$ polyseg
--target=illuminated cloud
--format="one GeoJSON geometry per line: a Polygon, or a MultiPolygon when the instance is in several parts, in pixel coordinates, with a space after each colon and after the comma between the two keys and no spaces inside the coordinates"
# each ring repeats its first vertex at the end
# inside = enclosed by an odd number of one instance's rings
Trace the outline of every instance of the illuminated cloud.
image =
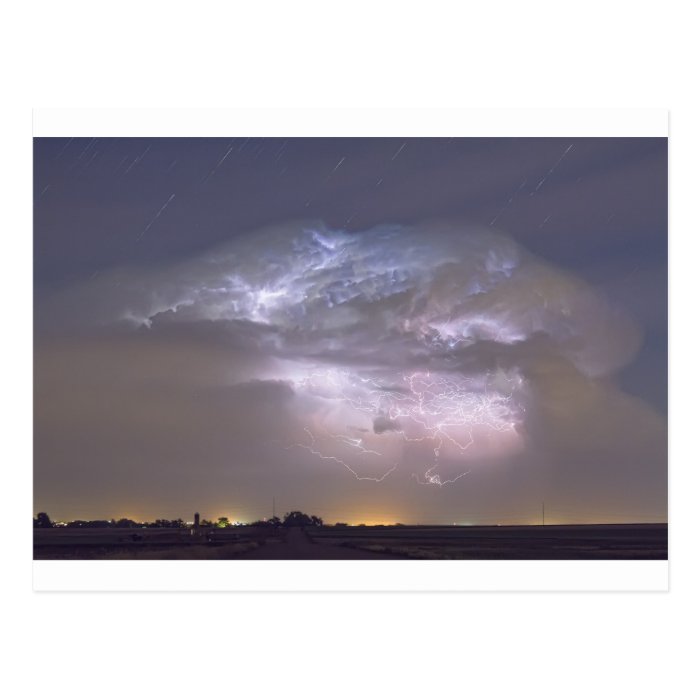
{"type": "MultiPolygon", "coordinates": [[[[535,258],[507,237],[488,230],[433,224],[413,227],[385,226],[353,234],[305,224],[297,224],[244,234],[202,256],[154,268],[121,268],[100,275],[42,304],[39,332],[114,333],[161,345],[161,364],[180,346],[179,337],[202,338],[217,360],[207,368],[182,360],[202,385],[229,387],[216,424],[229,420],[240,449],[251,454],[263,443],[275,442],[279,460],[296,453],[311,455],[320,468],[343,468],[358,480],[382,482],[402,474],[424,485],[450,485],[494,460],[508,460],[534,450],[553,459],[574,445],[579,455],[587,450],[571,421],[584,433],[600,422],[619,452],[630,451],[616,439],[616,425],[632,426],[638,409],[633,399],[620,400],[610,377],[633,358],[641,338],[636,326],[575,277],[535,258]]],[[[660,423],[649,410],[647,434],[664,441],[660,423]]],[[[158,365],[149,373],[148,382],[157,381],[158,365]]]]}
{"type": "Polygon", "coordinates": [[[62,296],[48,310],[48,317],[63,323],[74,319],[100,326],[119,323],[148,327],[158,323],[207,321],[234,323],[269,354],[355,364],[373,364],[421,368],[427,363],[447,366],[454,355],[484,340],[510,346],[542,333],[587,376],[602,376],[626,364],[637,349],[640,336],[631,323],[575,278],[533,257],[508,238],[488,230],[456,228],[441,224],[412,227],[381,227],[362,233],[348,233],[300,224],[251,233],[195,259],[155,269],[120,269],[106,273],[62,296]]]}

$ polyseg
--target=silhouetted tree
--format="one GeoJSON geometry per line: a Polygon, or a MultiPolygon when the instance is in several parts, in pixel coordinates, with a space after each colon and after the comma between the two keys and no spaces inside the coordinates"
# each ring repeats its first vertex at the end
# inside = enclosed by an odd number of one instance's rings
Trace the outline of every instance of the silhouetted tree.
{"type": "Polygon", "coordinates": [[[157,519],[151,523],[144,523],[145,527],[156,528],[182,528],[186,527],[185,522],[181,519],[172,520],[164,519],[157,519]]]}
{"type": "Polygon", "coordinates": [[[52,528],[53,524],[47,513],[43,512],[39,512],[34,520],[34,527],[39,528],[52,528]]]}
{"type": "Polygon", "coordinates": [[[314,515],[310,516],[300,511],[292,511],[285,514],[284,519],[282,524],[287,527],[291,526],[295,527],[321,526],[323,523],[322,519],[314,515]]]}
{"type": "Polygon", "coordinates": [[[275,516],[269,519],[254,521],[248,524],[251,526],[258,527],[277,527],[281,525],[281,520],[275,516]]]}
{"type": "Polygon", "coordinates": [[[140,526],[135,521],[125,518],[123,518],[115,522],[115,527],[122,528],[132,528],[140,526]]]}
{"type": "Polygon", "coordinates": [[[218,528],[226,528],[231,527],[231,524],[228,517],[224,516],[218,518],[217,525],[218,528]]]}
{"type": "Polygon", "coordinates": [[[68,522],[67,527],[70,528],[75,528],[86,527],[88,526],[88,522],[83,520],[76,520],[68,522]]]}
{"type": "Polygon", "coordinates": [[[111,522],[107,520],[93,520],[89,521],[81,520],[77,520],[68,522],[67,527],[72,528],[108,528],[112,526],[111,522]]]}

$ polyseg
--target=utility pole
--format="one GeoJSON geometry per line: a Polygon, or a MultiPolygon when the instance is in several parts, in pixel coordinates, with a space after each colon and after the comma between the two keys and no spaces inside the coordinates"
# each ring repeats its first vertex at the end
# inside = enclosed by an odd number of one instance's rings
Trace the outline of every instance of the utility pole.
{"type": "Polygon", "coordinates": [[[545,505],[543,501],[542,503],[542,526],[546,525],[545,524],[545,505]]]}
{"type": "Polygon", "coordinates": [[[275,505],[275,499],[273,496],[273,519],[274,519],[276,514],[275,505]]]}

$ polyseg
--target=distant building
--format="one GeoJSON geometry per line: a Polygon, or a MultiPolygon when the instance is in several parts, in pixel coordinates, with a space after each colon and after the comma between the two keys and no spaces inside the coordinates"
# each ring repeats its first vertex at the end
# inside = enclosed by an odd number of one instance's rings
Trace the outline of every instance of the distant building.
{"type": "Polygon", "coordinates": [[[194,521],[191,529],[190,530],[190,534],[193,536],[197,536],[202,534],[200,530],[200,514],[197,512],[195,512],[194,517],[194,521]]]}

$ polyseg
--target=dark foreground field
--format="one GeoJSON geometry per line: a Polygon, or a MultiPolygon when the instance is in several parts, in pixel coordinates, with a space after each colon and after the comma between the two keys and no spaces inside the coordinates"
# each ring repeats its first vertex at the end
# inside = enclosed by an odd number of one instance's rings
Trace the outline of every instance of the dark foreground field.
{"type": "Polygon", "coordinates": [[[201,532],[193,536],[188,530],[152,529],[51,529],[34,531],[34,559],[167,559],[191,560],[204,559],[463,559],[667,559],[667,524],[631,524],[626,525],[512,526],[491,527],[391,526],[297,528],[279,529],[245,527],[201,532]]]}

